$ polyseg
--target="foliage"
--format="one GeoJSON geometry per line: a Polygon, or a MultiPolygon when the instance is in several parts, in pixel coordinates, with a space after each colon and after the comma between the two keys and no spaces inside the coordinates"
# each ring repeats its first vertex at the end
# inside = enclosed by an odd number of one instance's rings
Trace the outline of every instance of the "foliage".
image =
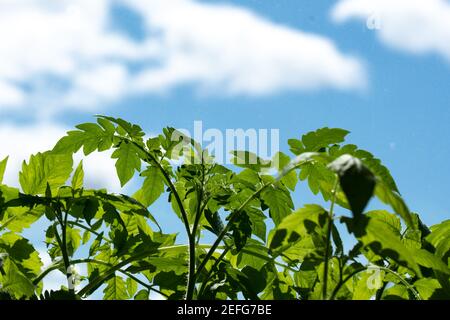
{"type": "Polygon", "coordinates": [[[104,299],[150,299],[156,295],[171,299],[450,299],[450,219],[429,228],[405,204],[388,169],[370,153],[344,141],[349,132],[341,129],[323,128],[288,141],[293,157],[280,152],[270,162],[245,151],[234,151],[236,169],[218,164],[197,143],[171,128],[164,129],[161,135],[147,139],[139,126],[121,119],[99,116],[96,123],[80,124],[59,141],[52,150],[31,156],[19,172],[20,189],[1,184],[8,157],[0,162],[0,299],[83,299],[102,289],[104,299]],[[122,186],[132,181],[141,183],[139,190],[131,196],[84,188],[83,162],[73,165],[73,154],[81,150],[85,155],[111,149],[118,178],[122,186]],[[177,242],[177,234],[165,234],[149,209],[162,196],[166,196],[176,217],[184,227],[188,241],[185,245],[177,242]],[[39,220],[47,220],[44,240],[53,263],[44,269],[38,253],[21,232],[39,220]],[[321,196],[317,204],[307,204],[295,209],[293,198],[296,185],[306,181],[312,193],[321,196]],[[43,279],[55,269],[67,276],[67,285],[56,291],[43,292],[43,279]],[[392,209],[364,211],[374,196],[392,209]],[[356,240],[353,248],[347,251],[340,237],[345,230],[356,240]],[[87,266],[88,276],[78,276],[73,267],[82,264],[87,266]],[[199,243],[205,235],[215,240],[211,244],[199,243]]]}

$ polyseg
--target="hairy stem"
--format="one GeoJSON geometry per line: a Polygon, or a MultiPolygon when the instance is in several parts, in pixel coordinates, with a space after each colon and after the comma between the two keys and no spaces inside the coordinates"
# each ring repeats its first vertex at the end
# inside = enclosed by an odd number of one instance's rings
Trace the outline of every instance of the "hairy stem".
{"type": "Polygon", "coordinates": [[[191,233],[189,237],[189,270],[187,284],[186,296],[186,300],[192,300],[194,295],[195,286],[196,280],[196,238],[197,230],[202,213],[202,204],[204,192],[205,168],[202,153],[202,159],[201,164],[202,168],[201,183],[198,189],[197,200],[197,205],[194,222],[191,233]]]}
{"type": "Polygon", "coordinates": [[[68,214],[66,211],[64,214],[64,218],[60,207],[57,205],[55,206],[56,216],[58,221],[61,227],[61,238],[59,235],[55,224],[55,236],[59,246],[61,250],[62,255],[64,264],[66,278],[67,278],[69,292],[73,294],[74,292],[72,277],[71,265],[69,257],[67,250],[67,224],[68,214]]]}

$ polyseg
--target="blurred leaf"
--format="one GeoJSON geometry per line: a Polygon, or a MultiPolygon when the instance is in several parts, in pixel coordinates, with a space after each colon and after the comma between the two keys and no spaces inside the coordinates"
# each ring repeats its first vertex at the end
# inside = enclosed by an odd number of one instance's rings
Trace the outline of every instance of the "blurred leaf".
{"type": "Polygon", "coordinates": [[[360,216],[373,194],[375,183],[375,177],[369,169],[363,165],[360,160],[349,155],[342,155],[331,163],[328,165],[332,170],[338,174],[341,187],[345,194],[350,205],[352,212],[355,217],[360,216]]]}

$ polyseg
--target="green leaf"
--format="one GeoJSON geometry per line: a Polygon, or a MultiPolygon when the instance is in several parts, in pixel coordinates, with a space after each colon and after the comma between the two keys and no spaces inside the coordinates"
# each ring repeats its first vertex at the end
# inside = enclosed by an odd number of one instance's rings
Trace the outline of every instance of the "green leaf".
{"type": "Polygon", "coordinates": [[[386,225],[396,236],[400,237],[401,235],[402,229],[400,219],[395,215],[387,211],[383,210],[374,210],[366,213],[367,217],[372,217],[379,220],[383,221],[386,225]]]}
{"type": "Polygon", "coordinates": [[[269,160],[265,160],[259,157],[255,154],[251,152],[245,151],[232,151],[233,156],[232,163],[236,165],[237,166],[250,169],[254,171],[259,172],[263,169],[269,169],[271,166],[271,161],[269,160]]]}
{"type": "Polygon", "coordinates": [[[149,298],[149,291],[144,289],[140,290],[134,297],[134,300],[148,300],[149,298]]]}
{"type": "Polygon", "coordinates": [[[431,227],[431,233],[425,239],[432,244],[436,249],[436,255],[444,259],[450,257],[450,220],[447,220],[431,227]]]}
{"type": "MultiPolygon", "coordinates": [[[[0,208],[0,229],[1,230],[5,229],[5,228],[15,232],[22,232],[23,229],[28,227],[42,216],[43,212],[43,206],[38,206],[30,209],[30,207],[26,207],[27,204],[23,198],[19,198],[19,190],[15,188],[8,187],[4,185],[0,185],[0,207],[5,203],[9,203],[11,206],[7,207],[0,208]],[[17,201],[19,205],[24,205],[22,206],[12,206],[11,203],[17,201]]],[[[30,204],[31,208],[34,205],[30,204]]]]}
{"type": "Polygon", "coordinates": [[[73,189],[80,189],[83,187],[84,175],[83,165],[83,161],[80,161],[80,162],[75,171],[73,175],[71,185],[73,189]]]}
{"type": "Polygon", "coordinates": [[[327,215],[327,211],[318,205],[308,205],[296,211],[292,214],[284,218],[274,231],[273,235],[269,236],[269,248],[285,255],[294,260],[303,261],[306,256],[315,253],[322,257],[325,249],[325,234],[324,229],[327,215]]]}
{"type": "Polygon", "coordinates": [[[204,213],[205,217],[209,224],[211,229],[210,231],[217,235],[219,235],[222,231],[224,229],[224,225],[218,212],[217,211],[213,213],[208,209],[206,209],[204,213]]]}
{"type": "Polygon", "coordinates": [[[120,118],[116,118],[107,116],[98,115],[98,120],[107,120],[118,125],[119,126],[115,129],[119,134],[124,135],[128,135],[133,141],[137,142],[142,143],[142,138],[146,134],[143,132],[141,127],[135,124],[131,124],[131,123],[120,118]],[[121,134],[122,132],[120,131],[124,131],[124,134],[121,134]]]}
{"type": "Polygon", "coordinates": [[[0,252],[6,252],[8,256],[20,270],[24,275],[31,277],[37,276],[40,273],[42,265],[43,265],[41,261],[38,253],[30,243],[28,240],[12,232],[8,232],[1,235],[0,240],[0,252]]]}
{"type": "Polygon", "coordinates": [[[127,278],[126,283],[128,295],[131,297],[134,296],[137,291],[138,285],[136,281],[130,278],[127,278]]]}
{"type": "Polygon", "coordinates": [[[161,173],[158,168],[154,167],[147,167],[149,168],[140,174],[145,177],[144,184],[143,182],[142,188],[137,191],[134,196],[135,199],[140,202],[147,207],[151,205],[155,201],[157,200],[164,191],[164,179],[161,173]]]}
{"type": "Polygon", "coordinates": [[[113,152],[112,157],[113,159],[117,159],[116,164],[117,175],[118,175],[122,187],[133,177],[135,170],[140,171],[141,167],[141,160],[137,152],[136,147],[132,144],[125,140],[120,143],[118,148],[113,152]]]}
{"type": "Polygon", "coordinates": [[[93,198],[88,198],[84,201],[83,212],[83,217],[89,225],[91,225],[91,221],[95,216],[99,209],[99,203],[97,199],[93,198]]]}
{"type": "Polygon", "coordinates": [[[329,148],[329,153],[332,158],[337,158],[342,155],[347,154],[351,155],[362,160],[364,164],[368,167],[377,178],[385,184],[392,190],[398,192],[398,189],[395,182],[388,169],[382,164],[380,160],[376,158],[369,152],[365,150],[358,149],[357,145],[350,144],[342,146],[335,145],[329,148]]]}
{"type": "Polygon", "coordinates": [[[378,181],[375,188],[375,194],[378,198],[382,202],[391,206],[395,213],[399,215],[405,222],[407,226],[413,230],[417,228],[414,222],[412,214],[404,201],[398,192],[394,191],[381,181],[378,181]]]}
{"type": "Polygon", "coordinates": [[[129,299],[129,294],[128,296],[127,288],[125,282],[122,277],[116,276],[114,276],[106,282],[106,286],[107,285],[103,291],[104,295],[104,300],[125,300],[129,299]]]}
{"type": "Polygon", "coordinates": [[[270,215],[276,226],[287,216],[291,213],[294,207],[291,197],[288,191],[277,186],[271,185],[264,190],[261,194],[261,198],[264,202],[264,204],[268,206],[270,215]]]}
{"type": "Polygon", "coordinates": [[[80,245],[81,241],[81,239],[80,230],[67,227],[66,234],[67,232],[67,243],[68,251],[70,255],[73,255],[80,245]]]}
{"type": "Polygon", "coordinates": [[[101,151],[107,150],[112,147],[113,141],[114,131],[104,123],[98,121],[101,125],[94,123],[84,123],[76,126],[78,130],[74,130],[67,132],[67,135],[60,139],[55,146],[53,150],[54,153],[76,153],[82,146],[85,156],[96,150],[101,151]]]}
{"type": "Polygon", "coordinates": [[[353,289],[353,294],[352,299],[355,300],[370,300],[370,299],[375,293],[377,288],[368,285],[369,281],[371,281],[371,278],[376,277],[376,273],[374,274],[370,274],[372,273],[365,271],[367,272],[360,273],[360,275],[359,279],[357,279],[353,289]]]}
{"type": "Polygon", "coordinates": [[[251,267],[259,271],[264,267],[267,262],[271,259],[268,254],[268,249],[256,240],[252,239],[248,239],[247,243],[237,256],[232,257],[236,259],[236,263],[235,267],[241,269],[247,266],[251,267]]]}
{"type": "Polygon", "coordinates": [[[31,297],[34,293],[35,287],[29,278],[21,272],[14,262],[10,259],[6,259],[3,263],[3,273],[0,272],[0,282],[2,285],[1,289],[9,293],[17,299],[26,298],[31,297]]]}
{"type": "Polygon", "coordinates": [[[418,292],[421,298],[425,300],[433,299],[435,294],[438,293],[439,289],[441,289],[441,285],[439,283],[436,279],[426,278],[425,278],[417,280],[414,284],[414,285],[418,292]]]}
{"type": "Polygon", "coordinates": [[[247,241],[251,236],[252,232],[252,228],[250,219],[245,211],[241,211],[233,221],[231,222],[230,229],[234,243],[238,252],[244,247],[247,241]]]}
{"type": "Polygon", "coordinates": [[[436,278],[448,296],[450,296],[450,269],[440,258],[429,252],[424,249],[413,249],[414,256],[416,260],[417,264],[418,264],[427,268],[431,268],[434,272],[436,278]]]}
{"type": "Polygon", "coordinates": [[[314,194],[318,194],[320,192],[322,196],[325,201],[330,201],[334,194],[336,201],[336,203],[346,209],[350,209],[347,199],[344,193],[339,188],[336,193],[334,190],[336,179],[336,174],[332,171],[323,163],[315,161],[306,163],[301,166],[299,177],[302,181],[307,179],[309,187],[314,194]]]}
{"type": "Polygon", "coordinates": [[[350,205],[354,217],[360,216],[373,194],[375,183],[375,177],[369,169],[363,165],[363,163],[357,158],[347,155],[342,155],[331,163],[329,166],[332,170],[338,174],[341,187],[345,194],[350,205]]]}
{"type": "Polygon", "coordinates": [[[314,152],[321,151],[321,149],[329,146],[330,145],[339,143],[343,142],[349,131],[337,128],[331,128],[325,127],[309,133],[303,135],[301,140],[291,139],[288,142],[290,146],[291,152],[297,155],[306,152],[314,152]]]}
{"type": "Polygon", "coordinates": [[[29,163],[23,162],[22,170],[19,174],[19,179],[22,189],[25,193],[33,195],[46,193],[47,183],[51,186],[52,193],[56,193],[57,188],[65,184],[71,173],[73,164],[72,155],[68,154],[54,154],[50,152],[46,152],[44,153],[39,153],[30,157],[29,163]]]}
{"type": "MultiPolygon", "coordinates": [[[[278,172],[280,174],[282,173],[284,169],[288,168],[291,162],[291,161],[290,157],[281,152],[277,152],[275,156],[273,157],[272,164],[274,164],[275,165],[278,172]]],[[[294,191],[296,186],[298,182],[297,174],[296,174],[295,170],[292,170],[286,174],[282,177],[281,182],[288,188],[293,191],[294,191]]]]}
{"type": "Polygon", "coordinates": [[[250,208],[246,208],[243,210],[247,213],[251,223],[252,227],[252,233],[261,239],[261,240],[266,241],[266,225],[265,221],[266,217],[263,212],[262,212],[258,209],[252,207],[250,208]]]}
{"type": "Polygon", "coordinates": [[[422,274],[418,265],[417,258],[414,252],[403,244],[398,233],[393,230],[391,223],[386,221],[384,214],[378,215],[373,211],[370,217],[363,216],[358,220],[350,219],[345,217],[341,219],[347,224],[349,231],[355,234],[362,243],[376,254],[385,257],[389,257],[398,263],[409,268],[417,275],[421,278],[422,274]]]}
{"type": "Polygon", "coordinates": [[[6,168],[7,162],[9,157],[7,155],[7,157],[0,161],[0,184],[4,183],[3,182],[4,174],[6,168]]]}
{"type": "Polygon", "coordinates": [[[145,260],[155,267],[158,272],[173,272],[177,275],[183,274],[187,272],[187,262],[184,256],[180,257],[150,257],[145,260]]]}

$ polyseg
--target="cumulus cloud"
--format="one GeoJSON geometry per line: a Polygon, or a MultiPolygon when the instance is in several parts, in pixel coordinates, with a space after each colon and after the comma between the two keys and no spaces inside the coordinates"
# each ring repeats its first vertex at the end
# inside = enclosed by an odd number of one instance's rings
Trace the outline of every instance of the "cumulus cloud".
{"type": "Polygon", "coordinates": [[[287,89],[308,89],[322,87],[334,87],[345,89],[360,87],[365,79],[361,63],[355,58],[343,55],[329,39],[272,23],[248,10],[234,6],[201,3],[185,0],[162,1],[144,0],[126,0],[127,4],[145,17],[146,26],[149,33],[156,32],[163,63],[159,67],[146,70],[136,76],[136,88],[142,90],[152,90],[165,89],[183,83],[191,82],[200,84],[201,88],[233,94],[263,95],[287,89]]]}
{"type": "Polygon", "coordinates": [[[285,90],[305,90],[326,87],[341,89],[354,89],[364,85],[365,75],[363,66],[357,58],[341,52],[331,40],[325,37],[277,24],[242,7],[219,4],[209,4],[191,0],[73,0],[52,1],[48,0],[2,0],[0,4],[0,109],[26,110],[31,107],[38,109],[51,109],[51,113],[65,107],[80,108],[91,111],[101,105],[115,102],[128,95],[163,92],[184,84],[195,85],[201,92],[237,95],[264,95],[285,90]],[[144,39],[136,39],[116,27],[111,11],[116,4],[135,13],[143,21],[144,39]]]}
{"type": "Polygon", "coordinates": [[[377,21],[372,21],[376,31],[381,41],[388,46],[406,52],[417,54],[433,53],[441,55],[450,63],[450,2],[445,0],[342,0],[332,9],[332,18],[337,22],[344,22],[352,19],[356,19],[370,22],[373,18],[377,21]]]}
{"type": "MultiPolygon", "coordinates": [[[[38,123],[30,125],[20,125],[9,123],[0,123],[0,160],[9,155],[8,165],[5,172],[4,183],[13,186],[18,186],[18,173],[21,169],[22,163],[24,160],[28,161],[30,155],[38,152],[42,152],[53,148],[58,139],[66,133],[67,128],[51,123],[38,123]]],[[[110,153],[106,152],[101,153],[94,153],[85,158],[83,162],[85,174],[85,183],[87,187],[94,188],[106,188],[111,192],[121,192],[120,182],[115,175],[110,173],[115,171],[114,160],[110,158],[110,153]]],[[[75,165],[84,158],[81,152],[75,155],[74,159],[75,165]]]]}

